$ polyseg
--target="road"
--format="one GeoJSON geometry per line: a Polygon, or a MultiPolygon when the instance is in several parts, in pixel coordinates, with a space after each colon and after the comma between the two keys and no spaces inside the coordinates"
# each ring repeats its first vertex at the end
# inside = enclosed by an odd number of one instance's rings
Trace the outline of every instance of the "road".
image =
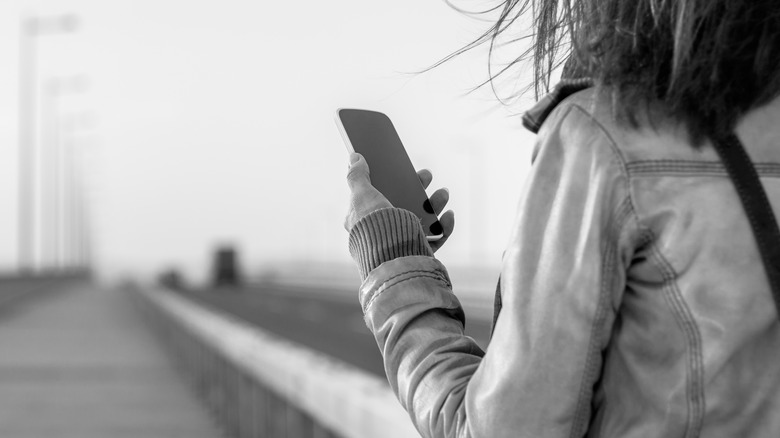
{"type": "MultiPolygon", "coordinates": [[[[196,300],[224,310],[268,331],[338,358],[376,375],[385,377],[381,356],[373,336],[366,327],[357,299],[345,300],[342,294],[329,294],[325,291],[296,289],[283,286],[255,286],[241,289],[187,290],[181,293],[196,300]]],[[[488,345],[490,321],[471,318],[467,315],[466,334],[473,337],[483,349],[488,345]]]]}

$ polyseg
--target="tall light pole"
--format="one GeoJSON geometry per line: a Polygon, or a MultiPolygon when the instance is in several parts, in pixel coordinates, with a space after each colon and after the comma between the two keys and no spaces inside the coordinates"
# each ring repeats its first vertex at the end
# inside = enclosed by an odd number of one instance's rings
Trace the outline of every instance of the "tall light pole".
{"type": "Polygon", "coordinates": [[[71,221],[70,210],[71,192],[73,188],[73,175],[72,140],[69,136],[72,126],[61,113],[60,102],[64,96],[84,92],[87,86],[87,78],[81,74],[73,76],[55,77],[45,81],[44,87],[42,119],[45,130],[49,135],[42,139],[41,157],[43,174],[41,191],[43,224],[41,239],[43,252],[47,266],[57,270],[68,268],[72,261],[70,257],[71,221]]]}
{"type": "MultiPolygon", "coordinates": [[[[60,153],[60,172],[58,197],[60,197],[59,232],[60,239],[59,256],[59,268],[71,271],[86,271],[82,248],[86,232],[83,222],[85,218],[85,193],[83,155],[81,150],[84,145],[79,139],[79,129],[87,128],[84,122],[86,112],[65,114],[59,131],[61,140],[60,153]]],[[[84,91],[81,89],[73,91],[84,91]]]]}
{"type": "Polygon", "coordinates": [[[35,270],[35,225],[37,221],[35,204],[36,194],[36,137],[37,62],[37,51],[36,40],[37,36],[68,33],[75,31],[77,27],[77,19],[73,14],[54,17],[25,17],[21,22],[19,40],[19,111],[18,118],[19,142],[17,246],[19,271],[29,273],[35,270]]]}
{"type": "Polygon", "coordinates": [[[71,118],[69,139],[71,168],[70,175],[71,179],[69,196],[70,202],[71,231],[72,235],[71,244],[71,251],[74,267],[77,271],[88,274],[91,270],[90,254],[89,193],[90,183],[87,176],[89,176],[85,150],[88,145],[86,139],[78,134],[89,130],[94,127],[94,121],[93,112],[83,111],[71,118]]]}

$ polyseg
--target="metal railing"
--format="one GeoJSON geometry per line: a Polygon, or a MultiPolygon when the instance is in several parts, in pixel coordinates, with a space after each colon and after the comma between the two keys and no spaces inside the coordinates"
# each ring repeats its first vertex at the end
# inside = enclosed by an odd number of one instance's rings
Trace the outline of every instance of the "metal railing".
{"type": "Polygon", "coordinates": [[[157,288],[135,289],[139,304],[164,341],[168,350],[175,355],[177,364],[192,383],[201,399],[205,401],[228,436],[238,437],[303,438],[392,438],[419,437],[406,413],[401,407],[385,381],[333,358],[285,340],[219,310],[205,307],[169,290],[157,288]]]}

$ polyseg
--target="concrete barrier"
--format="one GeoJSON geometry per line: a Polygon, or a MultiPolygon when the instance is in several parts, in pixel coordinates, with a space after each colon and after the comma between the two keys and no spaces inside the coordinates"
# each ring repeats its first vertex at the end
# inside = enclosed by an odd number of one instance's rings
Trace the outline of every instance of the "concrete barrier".
{"type": "Polygon", "coordinates": [[[328,356],[289,342],[219,310],[207,308],[168,290],[157,288],[135,289],[143,310],[177,358],[177,362],[230,436],[241,437],[304,438],[402,438],[419,436],[385,381],[328,356]]]}

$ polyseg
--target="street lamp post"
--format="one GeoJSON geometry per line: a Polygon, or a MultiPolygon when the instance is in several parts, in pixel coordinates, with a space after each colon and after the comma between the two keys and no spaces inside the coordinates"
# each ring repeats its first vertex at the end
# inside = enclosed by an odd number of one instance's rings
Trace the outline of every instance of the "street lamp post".
{"type": "Polygon", "coordinates": [[[37,59],[36,37],[46,35],[70,33],[77,29],[77,19],[73,14],[47,18],[39,17],[28,17],[21,20],[19,42],[19,112],[18,116],[19,146],[17,234],[18,268],[21,273],[32,273],[35,269],[35,233],[37,218],[35,204],[37,191],[36,182],[36,137],[37,59]]]}
{"type": "Polygon", "coordinates": [[[69,179],[66,209],[70,223],[68,227],[70,236],[68,253],[74,269],[79,272],[90,273],[89,247],[90,237],[88,220],[89,216],[89,185],[86,158],[87,140],[82,134],[92,128],[94,119],[91,112],[83,111],[70,116],[70,123],[65,124],[68,128],[63,134],[63,138],[65,147],[69,179]]]}
{"type": "Polygon", "coordinates": [[[61,114],[60,102],[64,96],[85,92],[88,80],[82,75],[51,78],[44,84],[43,113],[44,126],[49,135],[41,141],[44,148],[41,154],[44,176],[42,183],[42,211],[45,221],[41,237],[43,253],[48,256],[48,266],[57,270],[71,268],[74,260],[71,256],[72,222],[71,210],[72,190],[74,190],[73,175],[74,169],[72,137],[73,122],[61,114]]]}

